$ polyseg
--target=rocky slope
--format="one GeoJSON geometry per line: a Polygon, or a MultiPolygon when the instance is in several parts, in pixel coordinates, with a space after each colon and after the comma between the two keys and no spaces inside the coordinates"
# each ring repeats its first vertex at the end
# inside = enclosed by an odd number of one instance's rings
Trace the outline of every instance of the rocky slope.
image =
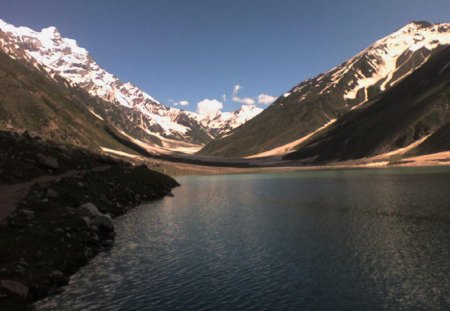
{"type": "Polygon", "coordinates": [[[45,142],[40,139],[14,133],[0,132],[0,144],[7,147],[0,151],[0,238],[0,310],[26,310],[28,304],[57,291],[60,286],[67,284],[70,275],[101,250],[110,247],[114,241],[114,225],[112,218],[117,217],[136,205],[161,198],[170,193],[171,189],[179,184],[173,179],[160,173],[152,171],[143,166],[136,167],[124,162],[93,154],[83,150],[45,142]],[[3,213],[8,203],[15,203],[14,209],[3,213]]]}
{"type": "Polygon", "coordinates": [[[214,138],[218,132],[222,133],[241,124],[240,121],[232,120],[233,114],[224,120],[222,129],[216,127],[221,125],[215,121],[210,128],[210,122],[200,122],[205,119],[197,114],[165,106],[130,82],[124,83],[97,64],[87,50],[78,46],[75,40],[64,38],[55,27],[48,27],[38,32],[26,27],[16,27],[0,20],[0,48],[12,58],[18,60],[34,67],[52,79],[65,81],[69,87],[82,89],[95,98],[99,99],[102,104],[96,107],[97,114],[107,120],[132,137],[163,147],[173,147],[173,141],[196,144],[203,144],[214,138]],[[167,138],[168,143],[164,144],[167,138]]]}
{"type": "Polygon", "coordinates": [[[382,93],[397,85],[401,81],[410,75],[424,64],[434,55],[450,44],[450,24],[433,24],[426,22],[412,22],[390,35],[379,40],[360,53],[351,58],[342,64],[316,77],[302,82],[281,96],[268,108],[251,120],[222,139],[210,142],[201,150],[199,154],[219,156],[238,157],[255,155],[273,150],[272,155],[278,154],[275,149],[299,140],[320,129],[331,121],[338,120],[352,110],[365,105],[382,93]]]}

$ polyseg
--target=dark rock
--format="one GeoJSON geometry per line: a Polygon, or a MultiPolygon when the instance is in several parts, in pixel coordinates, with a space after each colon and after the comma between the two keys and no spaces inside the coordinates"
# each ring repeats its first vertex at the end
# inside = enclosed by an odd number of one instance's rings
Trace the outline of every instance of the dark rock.
{"type": "Polygon", "coordinates": [[[49,156],[41,154],[37,154],[37,157],[40,163],[39,164],[44,167],[52,169],[59,169],[59,165],[57,159],[51,156],[49,156]]]}
{"type": "Polygon", "coordinates": [[[110,239],[106,239],[108,240],[103,240],[102,243],[103,246],[106,247],[111,247],[114,243],[114,241],[110,239]]]}
{"type": "Polygon", "coordinates": [[[82,217],[94,218],[102,215],[95,205],[93,203],[87,202],[89,203],[85,203],[79,206],[78,211],[79,215],[82,217]]]}
{"type": "Polygon", "coordinates": [[[58,270],[55,270],[53,271],[49,274],[48,275],[49,278],[53,280],[59,280],[63,278],[64,278],[64,276],[63,272],[62,272],[58,270]]]}
{"type": "Polygon", "coordinates": [[[52,189],[48,189],[47,192],[47,196],[51,198],[58,198],[59,195],[57,191],[56,193],[56,191],[52,189]]]}
{"type": "Polygon", "coordinates": [[[96,217],[92,220],[92,224],[93,224],[101,228],[106,229],[109,231],[113,231],[114,229],[114,225],[111,217],[112,216],[103,214],[104,215],[101,215],[96,217]]]}
{"type": "Polygon", "coordinates": [[[16,272],[20,274],[24,274],[26,270],[26,268],[22,265],[17,265],[14,270],[16,272]]]}
{"type": "Polygon", "coordinates": [[[8,291],[19,296],[23,298],[27,298],[28,297],[29,289],[27,286],[19,282],[5,279],[4,279],[0,281],[0,286],[7,290],[8,291]]]}
{"type": "Polygon", "coordinates": [[[26,216],[27,219],[32,219],[34,216],[34,211],[26,209],[22,209],[21,212],[22,213],[26,216]]]}

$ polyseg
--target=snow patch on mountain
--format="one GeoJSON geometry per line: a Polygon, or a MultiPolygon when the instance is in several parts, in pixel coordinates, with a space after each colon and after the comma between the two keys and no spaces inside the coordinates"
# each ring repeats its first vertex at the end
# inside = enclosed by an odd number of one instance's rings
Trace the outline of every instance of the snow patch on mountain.
{"type": "Polygon", "coordinates": [[[44,70],[53,79],[60,77],[68,81],[70,85],[82,88],[92,95],[106,101],[138,112],[142,114],[139,124],[134,124],[151,135],[155,135],[187,142],[192,142],[196,139],[191,136],[200,131],[205,133],[203,137],[209,137],[214,138],[216,132],[222,133],[235,127],[249,119],[255,112],[247,112],[248,117],[244,117],[226,114],[214,122],[205,121],[204,117],[197,114],[165,106],[148,94],[129,82],[124,83],[112,74],[105,70],[95,62],[86,49],[78,46],[76,40],[64,38],[55,27],[44,28],[39,32],[26,27],[16,27],[7,23],[0,19],[0,47],[12,58],[25,60],[39,70],[44,70]],[[219,128],[222,123],[226,128],[219,128]]]}
{"type": "Polygon", "coordinates": [[[311,96],[321,95],[336,92],[346,100],[351,101],[353,105],[359,105],[369,100],[369,88],[376,86],[380,91],[384,91],[403,79],[426,62],[435,49],[450,44],[450,24],[433,24],[425,22],[412,22],[399,30],[379,40],[342,64],[314,78],[301,82],[282,96],[286,97],[293,92],[302,95],[297,97],[300,102],[311,96]],[[404,71],[404,64],[415,64],[410,68],[404,71]]]}
{"type": "Polygon", "coordinates": [[[214,115],[196,115],[197,119],[202,125],[211,129],[213,133],[216,137],[221,136],[245,123],[263,111],[263,109],[255,106],[256,105],[244,105],[237,110],[233,112],[225,112],[219,111],[214,115]]]}
{"type": "MultiPolygon", "coordinates": [[[[383,92],[391,81],[393,74],[400,64],[398,62],[400,57],[408,51],[414,52],[424,48],[430,51],[441,45],[446,45],[450,44],[450,24],[442,25],[434,25],[430,27],[425,27],[416,23],[410,23],[391,35],[376,42],[371,46],[356,56],[357,58],[363,55],[370,55],[371,59],[368,63],[373,70],[372,76],[365,76],[362,72],[357,72],[359,79],[354,87],[345,93],[344,98],[349,99],[355,99],[358,92],[362,88],[366,89],[381,80],[385,79],[380,88],[383,92]]],[[[394,81],[395,83],[407,76],[411,72],[408,72],[394,81]]],[[[410,59],[413,54],[411,53],[403,63],[410,59]]],[[[422,63],[426,63],[427,57],[422,63]]]]}

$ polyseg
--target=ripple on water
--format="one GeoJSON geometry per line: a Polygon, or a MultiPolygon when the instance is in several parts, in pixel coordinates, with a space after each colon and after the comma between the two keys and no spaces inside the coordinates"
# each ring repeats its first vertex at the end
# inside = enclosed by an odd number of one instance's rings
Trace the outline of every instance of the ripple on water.
{"type": "Polygon", "coordinates": [[[305,172],[281,174],[193,177],[181,178],[182,187],[175,189],[175,197],[137,208],[117,221],[118,234],[115,246],[109,251],[101,254],[72,277],[63,294],[49,298],[36,304],[37,310],[201,310],[234,309],[257,310],[266,309],[325,310],[447,310],[449,305],[450,275],[450,210],[448,206],[450,174],[448,169],[393,170],[305,172]]]}

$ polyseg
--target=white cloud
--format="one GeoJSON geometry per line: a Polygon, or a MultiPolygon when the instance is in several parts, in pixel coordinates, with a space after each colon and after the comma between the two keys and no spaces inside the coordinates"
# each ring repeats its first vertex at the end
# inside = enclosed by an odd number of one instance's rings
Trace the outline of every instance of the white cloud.
{"type": "Polygon", "coordinates": [[[233,89],[232,96],[235,97],[236,97],[238,93],[242,88],[239,84],[238,84],[234,86],[233,89]]]}
{"type": "Polygon", "coordinates": [[[257,98],[258,104],[270,105],[272,103],[276,100],[276,97],[274,96],[269,95],[265,94],[259,94],[257,98]]]}
{"type": "Polygon", "coordinates": [[[197,104],[197,112],[202,115],[213,116],[217,115],[218,111],[219,113],[222,108],[223,110],[223,103],[215,99],[204,99],[197,104]]]}
{"type": "Polygon", "coordinates": [[[174,106],[185,106],[189,105],[189,101],[183,100],[176,102],[172,101],[174,106]]]}
{"type": "Polygon", "coordinates": [[[222,100],[223,102],[227,101],[227,95],[225,94],[222,95],[222,100]]]}
{"type": "Polygon", "coordinates": [[[248,98],[240,98],[236,96],[235,95],[232,99],[232,101],[248,105],[252,105],[255,104],[255,100],[251,98],[247,97],[248,98]]]}

